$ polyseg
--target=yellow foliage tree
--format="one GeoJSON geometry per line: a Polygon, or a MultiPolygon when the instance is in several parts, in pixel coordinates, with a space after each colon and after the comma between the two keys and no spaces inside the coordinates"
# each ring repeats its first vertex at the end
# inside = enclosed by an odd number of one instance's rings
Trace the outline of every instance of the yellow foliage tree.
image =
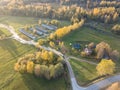
{"type": "Polygon", "coordinates": [[[32,61],[28,61],[27,64],[27,72],[29,73],[33,73],[34,63],[32,61]]]}
{"type": "Polygon", "coordinates": [[[52,47],[55,47],[55,43],[51,41],[50,41],[49,45],[52,47]]]}
{"type": "Polygon", "coordinates": [[[61,47],[64,46],[64,42],[59,42],[59,46],[61,47]]]}
{"type": "Polygon", "coordinates": [[[55,40],[56,36],[56,34],[55,33],[51,33],[49,37],[51,40],[55,40]]]}
{"type": "Polygon", "coordinates": [[[15,71],[19,71],[20,70],[20,66],[19,63],[15,63],[14,69],[15,71]]]}
{"type": "Polygon", "coordinates": [[[42,59],[44,60],[48,60],[49,58],[49,52],[47,51],[42,51],[41,56],[42,59]]]}
{"type": "Polygon", "coordinates": [[[60,28],[56,30],[55,35],[58,37],[56,38],[61,38],[72,31],[77,29],[82,26],[83,26],[84,22],[84,19],[80,19],[82,20],[78,23],[75,23],[72,25],[61,28],[60,28]]]}
{"type": "Polygon", "coordinates": [[[115,70],[115,63],[111,60],[102,59],[102,61],[98,64],[96,68],[99,75],[113,74],[113,73],[115,70]]]}
{"type": "Polygon", "coordinates": [[[52,61],[54,60],[54,56],[53,52],[49,52],[49,60],[52,61]]]}
{"type": "Polygon", "coordinates": [[[41,39],[38,41],[39,45],[43,45],[46,41],[43,39],[41,39]]]}
{"type": "Polygon", "coordinates": [[[94,14],[95,16],[99,14],[100,11],[99,8],[94,8],[93,12],[93,16],[94,14]]]}

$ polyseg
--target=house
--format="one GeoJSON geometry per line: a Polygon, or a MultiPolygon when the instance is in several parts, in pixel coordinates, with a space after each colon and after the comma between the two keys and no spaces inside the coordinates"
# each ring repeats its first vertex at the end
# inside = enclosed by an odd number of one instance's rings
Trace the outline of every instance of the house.
{"type": "Polygon", "coordinates": [[[92,50],[88,48],[85,48],[84,51],[86,54],[87,55],[91,55],[92,54],[92,50]]]}
{"type": "Polygon", "coordinates": [[[75,43],[75,45],[74,43],[72,47],[76,49],[80,49],[80,47],[81,47],[79,43],[75,43]]]}

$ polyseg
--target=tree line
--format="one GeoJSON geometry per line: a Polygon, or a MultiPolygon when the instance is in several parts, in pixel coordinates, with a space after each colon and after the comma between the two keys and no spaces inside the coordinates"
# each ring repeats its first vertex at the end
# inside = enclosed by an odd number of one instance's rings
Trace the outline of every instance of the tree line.
{"type": "Polygon", "coordinates": [[[45,4],[38,6],[40,5],[34,5],[30,4],[26,5],[22,4],[9,4],[5,6],[0,6],[0,11],[1,11],[0,15],[6,15],[23,16],[30,16],[34,17],[49,18],[53,19],[68,20],[72,22],[72,23],[74,22],[78,22],[82,19],[81,18],[91,19],[92,20],[96,20],[107,23],[112,23],[117,21],[119,17],[120,11],[119,13],[119,9],[117,9],[114,7],[100,7],[94,8],[90,10],[89,11],[83,8],[76,5],[66,6],[63,5],[59,7],[54,8],[54,7],[49,4],[45,4]]]}
{"type": "Polygon", "coordinates": [[[28,73],[33,74],[38,77],[43,77],[49,80],[55,78],[59,77],[60,76],[64,73],[64,62],[62,58],[54,54],[53,52],[44,50],[41,50],[32,54],[28,54],[23,57],[18,59],[17,63],[15,63],[14,70],[19,72],[22,73],[28,73]]]}
{"type": "Polygon", "coordinates": [[[75,24],[71,25],[61,28],[57,29],[54,33],[50,34],[50,37],[49,38],[53,40],[62,38],[63,37],[68,34],[72,31],[76,30],[84,25],[84,19],[80,19],[82,20],[78,23],[73,23],[75,24]]]}

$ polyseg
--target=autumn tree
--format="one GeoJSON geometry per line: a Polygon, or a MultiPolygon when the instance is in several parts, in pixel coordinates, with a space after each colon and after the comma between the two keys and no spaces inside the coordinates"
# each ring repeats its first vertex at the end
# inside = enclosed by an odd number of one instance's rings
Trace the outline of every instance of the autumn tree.
{"type": "Polygon", "coordinates": [[[19,71],[20,70],[20,66],[19,63],[15,63],[14,69],[15,71],[19,71]]]}
{"type": "Polygon", "coordinates": [[[55,47],[55,43],[51,41],[50,40],[49,45],[54,48],[55,47]]]}
{"type": "Polygon", "coordinates": [[[112,31],[116,34],[120,35],[120,25],[118,24],[117,24],[112,27],[112,31]]]}
{"type": "Polygon", "coordinates": [[[117,50],[113,50],[115,51],[112,51],[110,56],[112,60],[119,60],[120,58],[120,54],[117,50]]]}
{"type": "Polygon", "coordinates": [[[50,40],[55,40],[56,38],[56,34],[55,33],[51,33],[49,37],[50,40]]]}
{"type": "Polygon", "coordinates": [[[55,61],[54,60],[54,53],[50,51],[49,54],[49,62],[55,61]]]}
{"type": "Polygon", "coordinates": [[[120,90],[120,82],[116,82],[114,83],[107,88],[106,90],[120,90]]]}
{"type": "Polygon", "coordinates": [[[96,70],[97,68],[97,72],[100,76],[101,75],[113,74],[115,70],[115,63],[111,60],[102,59],[100,63],[97,65],[96,70]]]}
{"type": "Polygon", "coordinates": [[[43,39],[41,39],[38,41],[39,45],[42,45],[46,43],[47,42],[43,39]]]}
{"type": "Polygon", "coordinates": [[[51,22],[50,23],[57,26],[61,23],[58,21],[58,20],[51,20],[51,22]]]}
{"type": "Polygon", "coordinates": [[[40,64],[35,64],[34,70],[34,74],[39,77],[41,75],[40,70],[40,64]]]}
{"type": "Polygon", "coordinates": [[[97,44],[95,50],[97,54],[97,59],[102,59],[105,54],[107,58],[108,57],[109,57],[111,52],[111,48],[110,45],[104,42],[100,42],[102,43],[97,44]]]}
{"type": "Polygon", "coordinates": [[[54,65],[50,65],[49,67],[50,73],[50,77],[53,78],[55,74],[55,70],[54,65]]]}
{"type": "Polygon", "coordinates": [[[95,46],[94,42],[92,42],[87,46],[91,49],[93,49],[95,46]]]}
{"type": "Polygon", "coordinates": [[[33,73],[34,65],[33,61],[28,61],[27,64],[27,72],[29,73],[33,73]]]}
{"type": "Polygon", "coordinates": [[[64,71],[63,63],[64,65],[63,59],[60,59],[62,58],[58,56],[53,53],[54,52],[48,51],[43,49],[43,50],[38,51],[40,52],[35,52],[34,54],[30,54],[26,55],[18,60],[14,67],[15,71],[17,71],[23,73],[27,73],[25,72],[32,74],[33,74],[38,77],[43,77],[49,80],[53,78],[56,78],[62,75],[64,71]]]}
{"type": "Polygon", "coordinates": [[[41,56],[41,52],[36,52],[36,56],[35,57],[36,63],[40,63],[42,61],[41,58],[42,60],[41,56]]]}
{"type": "Polygon", "coordinates": [[[82,20],[78,23],[74,23],[73,25],[69,25],[69,26],[57,29],[55,33],[57,37],[57,38],[61,38],[68,34],[69,33],[74,30],[76,30],[81,27],[82,27],[84,23],[84,19],[80,19],[82,20]]]}
{"type": "Polygon", "coordinates": [[[64,69],[62,64],[61,63],[57,63],[59,64],[56,64],[54,69],[55,69],[54,75],[53,78],[55,78],[59,76],[63,73],[64,69]]]}

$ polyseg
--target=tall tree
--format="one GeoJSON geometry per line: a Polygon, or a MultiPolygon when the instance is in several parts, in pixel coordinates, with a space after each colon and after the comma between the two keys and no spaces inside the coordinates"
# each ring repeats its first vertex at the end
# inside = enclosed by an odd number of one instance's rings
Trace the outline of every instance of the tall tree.
{"type": "Polygon", "coordinates": [[[101,60],[101,61],[97,66],[96,68],[99,75],[102,75],[113,74],[115,70],[115,64],[112,60],[108,60],[105,59],[101,60]]]}

